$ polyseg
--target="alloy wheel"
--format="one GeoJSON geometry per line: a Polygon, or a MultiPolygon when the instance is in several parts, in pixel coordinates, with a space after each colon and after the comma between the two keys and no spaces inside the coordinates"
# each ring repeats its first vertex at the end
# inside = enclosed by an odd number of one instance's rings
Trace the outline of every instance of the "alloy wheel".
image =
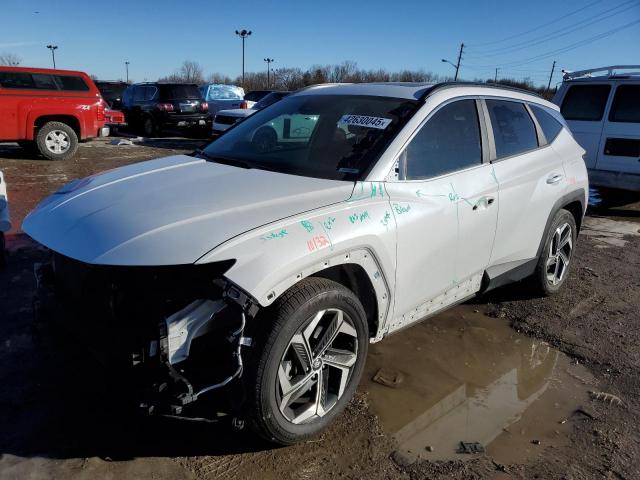
{"type": "Polygon", "coordinates": [[[45,141],[45,145],[48,150],[53,153],[57,154],[61,154],[66,152],[70,148],[71,144],[70,138],[68,134],[61,130],[53,130],[46,134],[45,141]]]}
{"type": "Polygon", "coordinates": [[[309,423],[327,414],[337,403],[344,393],[357,359],[358,349],[357,333],[352,320],[340,309],[332,308],[321,310],[301,326],[292,337],[280,361],[276,383],[276,398],[279,410],[286,419],[295,424],[309,423]]]}
{"type": "Polygon", "coordinates": [[[546,273],[547,281],[552,285],[556,285],[562,282],[568,269],[572,253],[572,228],[567,222],[558,227],[554,233],[550,243],[546,267],[546,273]]]}

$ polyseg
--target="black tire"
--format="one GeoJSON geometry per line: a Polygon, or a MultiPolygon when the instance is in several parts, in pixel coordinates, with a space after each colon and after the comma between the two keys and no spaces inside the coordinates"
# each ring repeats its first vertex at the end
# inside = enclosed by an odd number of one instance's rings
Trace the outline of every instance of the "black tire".
{"type": "Polygon", "coordinates": [[[575,249],[577,234],[576,222],[572,214],[568,210],[561,209],[555,215],[550,225],[545,237],[543,247],[534,273],[529,279],[530,286],[539,294],[546,296],[554,294],[562,287],[568,277],[572,263],[573,253],[575,249]],[[563,225],[568,225],[571,229],[570,233],[571,237],[571,247],[568,255],[569,261],[560,280],[554,283],[548,278],[548,261],[550,257],[550,251],[552,243],[557,230],[563,225]]]}
{"type": "Polygon", "coordinates": [[[157,136],[157,128],[156,124],[151,116],[147,116],[142,119],[141,132],[146,137],[153,137],[157,136]]]}
{"type": "Polygon", "coordinates": [[[69,125],[61,122],[52,121],[46,123],[38,130],[36,138],[36,143],[39,153],[49,160],[64,160],[73,157],[77,151],[79,143],[76,133],[69,125]],[[68,146],[62,151],[58,153],[51,149],[47,145],[47,137],[56,131],[63,135],[68,143],[68,146]]]}
{"type": "Polygon", "coordinates": [[[255,335],[255,350],[247,363],[245,378],[247,393],[246,415],[251,428],[266,440],[283,445],[289,445],[305,440],[321,431],[340,414],[354,394],[362,373],[366,358],[369,337],[367,320],[363,306],[354,293],[340,284],[330,280],[321,278],[308,278],[300,282],[283,294],[259,321],[258,330],[255,335]],[[316,313],[328,308],[336,308],[342,310],[348,317],[357,334],[357,346],[356,359],[351,369],[342,395],[328,412],[323,417],[316,417],[307,423],[294,424],[284,416],[277,404],[277,389],[278,369],[291,339],[296,332],[310,321],[316,313]]]}

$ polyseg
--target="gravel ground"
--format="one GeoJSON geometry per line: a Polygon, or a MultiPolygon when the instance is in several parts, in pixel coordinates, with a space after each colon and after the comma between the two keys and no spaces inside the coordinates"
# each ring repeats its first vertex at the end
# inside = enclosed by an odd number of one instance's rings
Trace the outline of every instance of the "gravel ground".
{"type": "Polygon", "coordinates": [[[640,277],[640,236],[629,236],[640,227],[640,203],[637,198],[606,197],[597,210],[591,211],[585,234],[580,236],[571,275],[565,288],[554,298],[532,298],[521,285],[507,287],[471,302],[472,307],[508,321],[516,331],[546,341],[588,369],[595,380],[588,383],[592,398],[586,397],[569,421],[566,442],[541,446],[522,463],[500,464],[487,454],[468,461],[433,462],[408,460],[397,452],[394,440],[371,410],[369,394],[360,392],[337,423],[320,437],[305,444],[279,449],[224,426],[165,421],[142,421],[114,411],[103,402],[109,386],[91,383],[92,362],[80,351],[69,347],[62,353],[47,335],[33,329],[30,305],[34,288],[32,265],[46,254],[18,231],[22,218],[40,199],[72,179],[133,162],[193,150],[201,142],[181,139],[147,140],[133,146],[112,146],[103,140],[81,145],[76,159],[62,163],[27,158],[16,145],[0,144],[0,164],[8,183],[14,228],[8,242],[11,249],[8,268],[0,273],[0,381],[3,387],[0,391],[0,478],[128,478],[151,479],[275,478],[460,479],[499,478],[640,479],[640,435],[638,431],[640,408],[640,277]]]}

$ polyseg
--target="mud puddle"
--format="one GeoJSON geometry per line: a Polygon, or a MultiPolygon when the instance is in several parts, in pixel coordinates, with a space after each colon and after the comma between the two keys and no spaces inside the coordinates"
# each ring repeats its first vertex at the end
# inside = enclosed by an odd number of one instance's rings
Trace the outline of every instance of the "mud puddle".
{"type": "Polygon", "coordinates": [[[368,392],[371,409],[379,418],[386,432],[392,435],[398,446],[398,454],[410,463],[417,459],[434,460],[467,460],[484,451],[496,461],[504,464],[519,463],[550,445],[558,446],[565,443],[573,421],[580,415],[580,407],[589,401],[589,390],[596,390],[593,378],[584,367],[571,363],[568,358],[544,342],[518,334],[509,326],[507,321],[486,316],[473,305],[462,305],[412,327],[371,346],[365,372],[360,388],[368,392]],[[478,454],[458,453],[462,442],[466,442],[468,451],[479,450],[478,454]]]}

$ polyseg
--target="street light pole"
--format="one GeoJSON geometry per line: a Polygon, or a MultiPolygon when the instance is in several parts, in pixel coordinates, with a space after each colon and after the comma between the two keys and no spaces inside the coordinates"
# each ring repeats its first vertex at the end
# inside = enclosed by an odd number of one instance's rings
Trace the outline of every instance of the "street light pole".
{"type": "Polygon", "coordinates": [[[128,67],[130,63],[129,61],[125,61],[126,77],[126,82],[128,85],[129,81],[129,76],[128,67]]]}
{"type": "Polygon", "coordinates": [[[249,31],[245,29],[244,29],[240,31],[236,30],[235,33],[242,38],[242,82],[244,88],[245,82],[245,39],[252,34],[252,31],[249,31]]]}
{"type": "Polygon", "coordinates": [[[49,44],[46,48],[50,49],[52,54],[53,65],[53,69],[56,69],[55,56],[55,50],[58,49],[58,46],[49,44]]]}
{"type": "Polygon", "coordinates": [[[267,88],[270,88],[270,64],[275,61],[273,60],[275,59],[269,58],[268,57],[263,60],[267,63],[267,88]]]}

